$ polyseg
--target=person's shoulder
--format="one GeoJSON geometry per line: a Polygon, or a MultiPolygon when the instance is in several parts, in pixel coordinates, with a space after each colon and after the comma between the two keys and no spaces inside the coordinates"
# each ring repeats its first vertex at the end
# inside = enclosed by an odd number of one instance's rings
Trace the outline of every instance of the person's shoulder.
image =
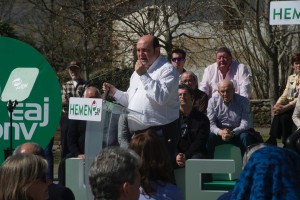
{"type": "Polygon", "coordinates": [[[201,113],[197,108],[193,107],[191,112],[190,115],[191,116],[197,116],[199,115],[197,114],[202,115],[198,113],[201,113]]]}
{"type": "Polygon", "coordinates": [[[62,84],[65,85],[73,85],[73,81],[72,80],[68,80],[70,81],[66,81],[65,83],[62,84]]]}
{"type": "Polygon", "coordinates": [[[179,187],[176,185],[169,183],[167,183],[161,192],[161,195],[164,196],[169,197],[169,199],[176,199],[180,200],[183,199],[183,194],[179,187]]]}
{"type": "Polygon", "coordinates": [[[196,94],[198,94],[202,95],[206,94],[206,93],[197,88],[194,90],[195,95],[196,94]]]}
{"type": "Polygon", "coordinates": [[[214,63],[213,63],[209,65],[204,69],[206,70],[216,70],[218,66],[216,62],[214,63]]]}
{"type": "Polygon", "coordinates": [[[288,78],[289,79],[293,79],[298,78],[297,75],[298,74],[291,74],[293,75],[289,75],[288,78]]]}
{"type": "Polygon", "coordinates": [[[196,88],[194,94],[195,92],[194,96],[195,94],[195,98],[197,98],[204,97],[204,96],[208,98],[208,95],[203,91],[197,88],[197,90],[196,88]]]}
{"type": "Polygon", "coordinates": [[[248,98],[236,93],[235,92],[234,97],[235,97],[237,102],[244,103],[249,103],[249,99],[248,98]]]}
{"type": "Polygon", "coordinates": [[[248,72],[248,67],[246,65],[235,60],[233,62],[232,60],[232,65],[233,67],[238,69],[239,70],[247,70],[248,72]]]}
{"type": "Polygon", "coordinates": [[[160,64],[160,66],[158,66],[158,69],[162,71],[167,72],[179,78],[180,75],[179,74],[175,67],[169,62],[166,59],[162,57],[158,58],[161,59],[160,64]]]}
{"type": "Polygon", "coordinates": [[[229,191],[221,195],[217,200],[230,200],[232,195],[232,190],[229,191]]]}
{"type": "Polygon", "coordinates": [[[211,99],[210,97],[209,102],[211,100],[212,101],[216,101],[220,99],[221,97],[218,92],[214,92],[216,93],[213,93],[211,99]]]}
{"type": "Polygon", "coordinates": [[[67,187],[57,184],[56,184],[53,183],[48,186],[49,196],[49,200],[75,200],[75,197],[72,191],[67,187]]]}
{"type": "Polygon", "coordinates": [[[204,115],[204,113],[200,111],[196,108],[193,107],[191,114],[191,115],[193,118],[202,119],[207,117],[205,113],[204,115]]]}

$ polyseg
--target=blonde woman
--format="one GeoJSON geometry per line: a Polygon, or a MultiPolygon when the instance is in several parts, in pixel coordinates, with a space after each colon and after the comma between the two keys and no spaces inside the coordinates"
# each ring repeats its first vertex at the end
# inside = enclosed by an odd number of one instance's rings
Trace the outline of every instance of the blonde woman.
{"type": "Polygon", "coordinates": [[[47,165],[47,161],[39,156],[34,155],[30,154],[16,154],[16,155],[9,157],[2,165],[0,169],[0,199],[3,200],[46,200],[49,198],[48,191],[48,183],[46,177],[47,165]]]}

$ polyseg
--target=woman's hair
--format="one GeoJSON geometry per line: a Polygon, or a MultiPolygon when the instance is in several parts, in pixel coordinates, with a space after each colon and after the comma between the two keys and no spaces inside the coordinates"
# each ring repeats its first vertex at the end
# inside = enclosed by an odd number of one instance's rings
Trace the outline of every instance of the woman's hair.
{"type": "Polygon", "coordinates": [[[269,146],[256,150],[251,156],[245,167],[240,175],[233,191],[231,199],[271,199],[275,200],[284,199],[300,199],[300,156],[296,153],[288,149],[283,148],[274,146],[269,146]]]}
{"type": "Polygon", "coordinates": [[[47,161],[41,157],[36,155],[30,154],[17,154],[8,158],[2,165],[0,169],[0,200],[31,200],[27,193],[28,188],[30,187],[33,182],[37,180],[41,180],[46,181],[47,161]]]}
{"type": "Polygon", "coordinates": [[[300,62],[300,53],[297,53],[293,55],[291,59],[291,64],[293,65],[295,61],[296,63],[296,61],[300,62]]]}
{"type": "Polygon", "coordinates": [[[172,175],[173,171],[172,165],[170,159],[170,157],[164,143],[156,134],[153,130],[149,129],[141,133],[140,133],[133,137],[128,147],[133,150],[140,156],[142,161],[142,165],[140,169],[141,179],[141,185],[144,190],[146,194],[150,196],[156,192],[154,188],[151,185],[151,181],[156,181],[157,184],[175,183],[172,175]]]}

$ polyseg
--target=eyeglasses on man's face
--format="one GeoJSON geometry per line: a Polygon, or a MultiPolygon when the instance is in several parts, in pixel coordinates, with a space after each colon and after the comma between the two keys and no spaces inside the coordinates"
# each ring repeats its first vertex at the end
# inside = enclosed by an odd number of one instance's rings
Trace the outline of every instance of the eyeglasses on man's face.
{"type": "Polygon", "coordinates": [[[185,60],[184,58],[180,57],[176,58],[172,58],[172,60],[171,58],[172,62],[181,62],[185,60]]]}

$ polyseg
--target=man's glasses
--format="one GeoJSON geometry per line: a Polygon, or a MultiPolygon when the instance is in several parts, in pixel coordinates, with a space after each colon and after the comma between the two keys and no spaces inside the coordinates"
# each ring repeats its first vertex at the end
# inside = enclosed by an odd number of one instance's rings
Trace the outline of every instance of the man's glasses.
{"type": "Polygon", "coordinates": [[[181,62],[185,60],[185,58],[181,58],[183,57],[179,58],[181,57],[177,58],[173,58],[171,59],[173,63],[174,62],[181,62]]]}

